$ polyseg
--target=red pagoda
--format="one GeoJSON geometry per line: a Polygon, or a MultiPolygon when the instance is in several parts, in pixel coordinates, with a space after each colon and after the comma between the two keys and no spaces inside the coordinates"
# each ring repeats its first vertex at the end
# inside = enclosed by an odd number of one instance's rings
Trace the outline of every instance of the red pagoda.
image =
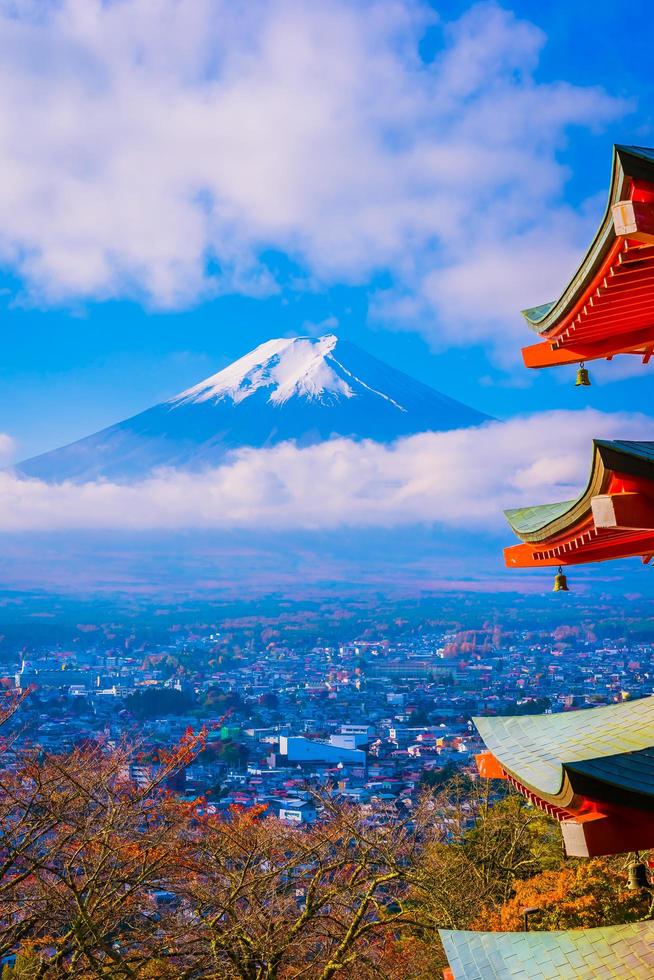
{"type": "Polygon", "coordinates": [[[647,564],[654,553],[654,442],[608,441],[594,440],[591,474],[586,489],[576,500],[509,510],[505,512],[511,527],[523,543],[505,548],[504,553],[506,565],[511,568],[569,565],[640,555],[647,564]]]}
{"type": "Polygon", "coordinates": [[[646,364],[654,352],[654,149],[616,145],[614,149],[611,181],[608,204],[603,220],[580,266],[558,300],[522,312],[530,326],[540,337],[539,343],[524,348],[522,352],[525,365],[531,369],[576,363],[628,353],[640,356],[646,364]]]}
{"type": "MultiPolygon", "coordinates": [[[[505,779],[529,801],[559,821],[567,856],[592,857],[637,852],[629,870],[631,888],[653,887],[638,851],[654,848],[654,696],[585,710],[534,716],[473,718],[487,750],[476,758],[481,777],[505,779]]],[[[602,224],[578,271],[557,301],[525,312],[526,319],[542,339],[522,352],[527,368],[580,363],[577,384],[590,383],[582,362],[631,352],[648,362],[654,350],[654,149],[615,146],[609,203],[602,224]]],[[[506,515],[521,543],[504,550],[508,567],[560,566],[640,555],[648,563],[654,554],[654,442],[595,440],[588,486],[576,499],[506,511],[506,515]]],[[[645,978],[654,976],[654,951],[650,922],[591,929],[528,933],[440,932],[450,966],[444,973],[448,980],[485,980],[486,976],[501,978],[587,977],[606,976],[645,978]]],[[[555,590],[568,590],[561,566],[555,580],[555,590]]]]}
{"type": "Polygon", "coordinates": [[[473,719],[488,751],[476,757],[481,777],[506,779],[529,801],[555,818],[560,824],[567,855],[573,857],[594,857],[654,847],[654,696],[580,711],[533,716],[481,717],[473,719]]]}

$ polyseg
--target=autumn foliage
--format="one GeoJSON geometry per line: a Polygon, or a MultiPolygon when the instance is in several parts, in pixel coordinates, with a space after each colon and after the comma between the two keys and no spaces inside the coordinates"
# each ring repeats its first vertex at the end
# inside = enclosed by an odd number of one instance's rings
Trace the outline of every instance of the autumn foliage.
{"type": "Polygon", "coordinates": [[[629,891],[626,887],[624,861],[616,859],[594,859],[587,861],[579,861],[555,870],[545,871],[526,880],[516,882],[513,895],[507,902],[495,909],[488,909],[478,918],[477,927],[498,931],[518,930],[523,928],[523,908],[538,908],[537,917],[530,924],[530,928],[549,929],[583,928],[637,921],[650,916],[650,895],[643,891],[629,891]]]}

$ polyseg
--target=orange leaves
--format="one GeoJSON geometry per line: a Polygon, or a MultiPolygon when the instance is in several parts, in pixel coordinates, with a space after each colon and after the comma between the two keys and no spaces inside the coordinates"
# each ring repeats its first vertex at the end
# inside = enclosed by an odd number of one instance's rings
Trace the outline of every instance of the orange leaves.
{"type": "Polygon", "coordinates": [[[188,765],[206,746],[208,730],[204,725],[199,732],[195,733],[192,728],[187,729],[178,744],[171,750],[159,750],[158,759],[160,765],[170,774],[188,765]]]}
{"type": "Polygon", "coordinates": [[[641,918],[647,911],[649,899],[641,893],[626,890],[626,876],[614,860],[595,859],[567,865],[557,870],[543,872],[523,881],[516,882],[513,897],[498,909],[484,912],[477,921],[476,927],[500,931],[511,931],[523,928],[523,909],[529,907],[541,910],[534,918],[530,928],[560,929],[589,927],[631,921],[641,918]]]}
{"type": "Polygon", "coordinates": [[[229,806],[229,811],[231,815],[240,818],[242,823],[253,822],[263,815],[268,809],[268,804],[259,804],[248,807],[234,803],[229,806]]]}

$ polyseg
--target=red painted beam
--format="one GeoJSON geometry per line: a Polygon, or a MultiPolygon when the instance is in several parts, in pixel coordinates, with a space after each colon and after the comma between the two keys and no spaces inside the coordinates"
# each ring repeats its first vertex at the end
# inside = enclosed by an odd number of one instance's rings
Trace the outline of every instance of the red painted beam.
{"type": "Polygon", "coordinates": [[[626,807],[616,807],[617,813],[590,813],[571,820],[565,820],[560,823],[567,856],[589,858],[649,849],[654,845],[654,816],[651,812],[634,810],[626,807]]]}
{"type": "Polygon", "coordinates": [[[591,315],[595,310],[611,307],[617,303],[625,304],[634,300],[652,300],[654,296],[654,273],[648,279],[637,282],[626,280],[616,284],[614,280],[608,280],[610,284],[598,286],[597,290],[589,299],[586,306],[587,315],[591,315]]]}
{"type": "Polygon", "coordinates": [[[641,308],[625,311],[617,309],[606,314],[604,310],[587,317],[579,318],[557,337],[548,339],[553,349],[572,343],[575,339],[582,339],[590,343],[613,339],[618,347],[624,335],[640,331],[644,331],[650,327],[654,328],[654,300],[645,303],[641,308]]]}
{"type": "Polygon", "coordinates": [[[526,799],[560,823],[567,857],[598,857],[640,850],[648,850],[654,847],[654,814],[651,810],[638,809],[620,802],[620,792],[616,789],[616,801],[611,803],[577,795],[570,809],[565,810],[550,803],[523,785],[514,775],[507,773],[506,778],[526,799]]]}
{"type": "Polygon", "coordinates": [[[654,325],[649,317],[646,319],[641,317],[633,320],[625,320],[621,325],[625,328],[624,333],[616,332],[607,337],[607,330],[605,325],[585,324],[575,329],[571,329],[555,343],[551,344],[553,350],[584,347],[592,348],[596,345],[604,345],[610,338],[612,341],[612,350],[603,356],[614,356],[634,349],[629,340],[623,341],[624,337],[630,334],[638,333],[645,338],[637,345],[641,349],[646,349],[651,346],[654,335],[654,325]],[[649,339],[646,335],[645,331],[649,331],[649,339]]]}
{"type": "Polygon", "coordinates": [[[634,317],[642,313],[644,317],[654,318],[654,306],[650,290],[644,294],[631,297],[609,297],[605,302],[586,305],[580,315],[580,320],[572,322],[582,324],[587,321],[592,325],[599,323],[606,324],[610,327],[614,326],[616,316],[623,317],[627,316],[634,317]]]}
{"type": "Polygon", "coordinates": [[[617,265],[610,268],[602,283],[611,288],[616,288],[632,283],[637,284],[643,282],[649,282],[654,274],[654,259],[643,260],[637,266],[631,265],[617,265]]]}
{"type": "Polygon", "coordinates": [[[646,348],[654,343],[654,323],[651,327],[622,334],[599,341],[589,342],[578,340],[554,350],[550,341],[546,341],[523,348],[522,353],[524,363],[527,368],[542,368],[593,360],[646,348]]]}
{"type": "Polygon", "coordinates": [[[527,543],[510,546],[504,549],[505,565],[510,568],[523,568],[556,567],[560,565],[576,565],[642,556],[654,552],[654,532],[640,532],[633,531],[613,537],[609,534],[605,537],[593,537],[581,544],[565,548],[566,542],[553,543],[541,542],[535,545],[527,543]]]}
{"type": "Polygon", "coordinates": [[[654,259],[654,247],[650,246],[642,246],[623,249],[617,258],[616,263],[619,267],[623,266],[627,267],[632,266],[638,263],[654,259]]]}
{"type": "Polygon", "coordinates": [[[489,751],[485,751],[476,755],[475,759],[478,771],[481,778],[506,780],[507,776],[506,772],[493,754],[489,751]]]}

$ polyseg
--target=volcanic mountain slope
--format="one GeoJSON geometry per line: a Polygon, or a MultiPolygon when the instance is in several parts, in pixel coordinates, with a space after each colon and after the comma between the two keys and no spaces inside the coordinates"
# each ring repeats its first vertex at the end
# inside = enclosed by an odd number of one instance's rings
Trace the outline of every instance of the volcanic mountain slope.
{"type": "Polygon", "coordinates": [[[71,444],[24,461],[15,468],[19,474],[52,482],[71,480],[80,482],[102,478],[127,481],[139,479],[160,466],[199,470],[220,463],[229,451],[244,447],[263,447],[290,440],[305,446],[337,436],[386,442],[423,431],[441,431],[478,425],[487,421],[488,417],[403,374],[350,343],[329,335],[319,338],[276,339],[268,341],[213,376],[169,400],[71,444]]]}

